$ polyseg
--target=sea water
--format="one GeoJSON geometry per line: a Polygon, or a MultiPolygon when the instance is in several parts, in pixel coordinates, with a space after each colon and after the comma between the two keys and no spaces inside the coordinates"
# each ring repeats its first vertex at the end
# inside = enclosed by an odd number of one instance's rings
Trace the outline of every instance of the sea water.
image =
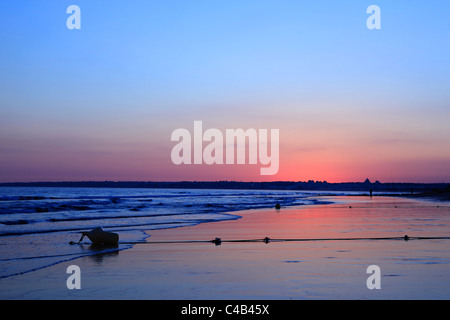
{"type": "Polygon", "coordinates": [[[132,248],[132,243],[145,241],[149,234],[145,231],[196,225],[200,223],[235,219],[239,219],[238,211],[242,210],[274,207],[278,202],[282,207],[291,206],[322,204],[327,202],[319,197],[324,194],[319,192],[248,190],[157,189],[123,188],[70,188],[0,187],[0,279],[32,271],[88,255],[112,252],[132,248]],[[91,230],[100,226],[106,231],[116,232],[120,234],[119,246],[115,248],[97,248],[84,241],[81,245],[70,245],[69,242],[78,242],[82,232],[91,230]]]}

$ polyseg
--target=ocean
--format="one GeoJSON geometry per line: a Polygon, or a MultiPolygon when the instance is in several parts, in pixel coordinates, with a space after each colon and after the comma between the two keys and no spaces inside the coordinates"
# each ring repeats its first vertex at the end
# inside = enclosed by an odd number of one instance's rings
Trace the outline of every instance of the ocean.
{"type": "MultiPolygon", "coordinates": [[[[131,248],[134,242],[142,242],[151,235],[150,230],[190,226],[206,222],[239,219],[239,210],[267,208],[274,207],[278,202],[282,207],[321,204],[329,202],[320,198],[324,192],[265,190],[212,190],[190,189],[150,189],[128,188],[92,188],[0,187],[0,279],[29,272],[88,255],[103,253],[114,252],[131,248]],[[69,242],[78,242],[82,232],[91,230],[100,226],[106,231],[117,232],[120,236],[118,248],[96,248],[89,245],[87,238],[79,245],[70,245],[69,242]]],[[[350,192],[332,192],[333,195],[344,195],[350,192]]]]}

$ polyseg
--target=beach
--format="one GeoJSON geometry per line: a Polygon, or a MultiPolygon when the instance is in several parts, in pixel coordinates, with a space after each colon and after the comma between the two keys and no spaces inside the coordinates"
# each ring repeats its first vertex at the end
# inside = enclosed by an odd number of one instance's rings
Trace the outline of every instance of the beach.
{"type": "Polygon", "coordinates": [[[329,197],[334,203],[275,209],[259,209],[236,212],[241,218],[183,227],[148,231],[149,236],[144,244],[136,244],[130,249],[82,257],[23,274],[0,279],[0,299],[124,299],[175,300],[274,300],[327,299],[450,299],[450,260],[449,239],[413,240],[405,241],[400,237],[449,237],[449,204],[392,197],[329,197]],[[66,285],[69,265],[78,265],[81,271],[81,289],[69,290],[66,285]],[[381,288],[370,290],[366,284],[368,277],[367,268],[372,265],[379,266],[381,273],[381,288]],[[264,239],[266,236],[274,241],[227,242],[233,240],[264,239]],[[378,240],[349,240],[349,238],[384,238],[399,237],[398,239],[378,240]],[[310,241],[276,241],[276,239],[329,239],[310,241]],[[219,237],[223,241],[219,246],[209,241],[219,237]]]}

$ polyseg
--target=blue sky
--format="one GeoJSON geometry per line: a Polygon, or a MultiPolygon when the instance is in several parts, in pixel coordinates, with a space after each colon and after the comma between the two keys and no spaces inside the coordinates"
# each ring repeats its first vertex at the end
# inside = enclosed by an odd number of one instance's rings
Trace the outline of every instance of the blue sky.
{"type": "MultiPolygon", "coordinates": [[[[0,91],[0,148],[3,158],[0,162],[0,181],[104,178],[156,180],[194,178],[200,174],[207,179],[241,176],[230,170],[216,176],[217,168],[173,168],[170,162],[170,132],[177,128],[192,126],[193,120],[203,120],[212,127],[280,128],[285,159],[304,159],[308,156],[293,150],[328,149],[327,157],[339,159],[337,167],[328,163],[312,165],[316,156],[298,168],[288,161],[279,179],[320,179],[332,174],[336,180],[353,180],[365,175],[394,180],[449,180],[450,176],[440,177],[438,171],[424,168],[450,169],[449,137],[450,67],[450,3],[445,1],[168,1],[17,1],[4,2],[0,14],[0,91]],[[354,162],[370,158],[383,153],[376,171],[362,166],[359,173],[340,175],[335,172],[347,172],[354,162]],[[81,30],[68,30],[66,8],[73,3],[81,8],[81,30]],[[374,3],[381,8],[381,30],[368,30],[366,8],[374,3]],[[361,149],[361,155],[345,158],[342,153],[361,149]],[[409,171],[396,175],[402,163],[408,163],[409,171]],[[403,156],[391,153],[400,149],[403,156]],[[111,167],[103,165],[111,160],[111,167]]],[[[246,180],[260,179],[250,175],[246,180]]]]}

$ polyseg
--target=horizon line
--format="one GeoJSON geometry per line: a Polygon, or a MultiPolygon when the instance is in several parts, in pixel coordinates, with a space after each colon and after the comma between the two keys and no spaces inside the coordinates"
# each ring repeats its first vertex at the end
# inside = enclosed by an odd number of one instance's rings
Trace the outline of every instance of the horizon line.
{"type": "Polygon", "coordinates": [[[299,180],[284,180],[262,181],[250,181],[228,180],[176,180],[172,181],[166,180],[69,180],[47,181],[18,181],[0,182],[0,185],[5,184],[34,184],[32,183],[40,184],[47,183],[51,184],[62,183],[261,183],[311,183],[334,184],[346,184],[350,183],[373,184],[450,184],[450,182],[415,182],[411,181],[395,182],[382,182],[377,179],[374,183],[368,179],[361,181],[332,182],[325,180],[316,180],[311,179],[303,181],[299,180]]]}

